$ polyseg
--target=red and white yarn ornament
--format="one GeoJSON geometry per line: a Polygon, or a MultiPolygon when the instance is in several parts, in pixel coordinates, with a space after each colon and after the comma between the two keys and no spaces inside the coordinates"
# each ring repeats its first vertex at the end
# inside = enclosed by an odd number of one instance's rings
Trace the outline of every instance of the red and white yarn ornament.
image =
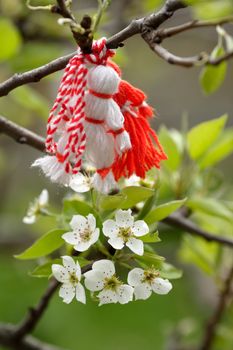
{"type": "Polygon", "coordinates": [[[167,158],[154,131],[150,128],[147,118],[152,116],[153,111],[145,102],[145,96],[143,92],[124,81],[120,79],[121,73],[119,67],[108,59],[116,53],[106,47],[106,38],[98,40],[94,41],[91,54],[83,54],[79,48],[77,55],[69,61],[64,73],[55,102],[49,116],[47,130],[46,151],[50,154],[36,160],[32,165],[41,167],[46,176],[50,177],[52,181],[68,185],[80,170],[83,158],[97,170],[93,180],[94,187],[103,193],[107,193],[116,186],[116,182],[121,176],[129,177],[134,173],[141,177],[145,177],[145,172],[154,166],[159,167],[159,161],[167,158]]]}

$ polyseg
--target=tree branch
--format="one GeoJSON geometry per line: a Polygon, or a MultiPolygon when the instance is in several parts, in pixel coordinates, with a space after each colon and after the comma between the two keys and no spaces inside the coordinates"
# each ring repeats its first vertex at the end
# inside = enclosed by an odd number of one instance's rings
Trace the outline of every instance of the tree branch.
{"type": "Polygon", "coordinates": [[[223,289],[219,297],[219,300],[214,313],[211,318],[207,324],[202,345],[200,346],[200,350],[208,350],[212,349],[212,347],[215,337],[218,326],[222,318],[228,303],[229,298],[232,297],[232,293],[231,288],[233,277],[233,266],[232,266],[225,280],[223,289]]]}
{"type": "Polygon", "coordinates": [[[23,339],[22,339],[20,343],[15,341],[14,335],[15,335],[16,328],[14,325],[8,324],[1,324],[0,322],[0,345],[6,346],[10,349],[15,350],[65,350],[49,344],[42,342],[35,338],[31,336],[27,336],[23,339]]]}
{"type": "Polygon", "coordinates": [[[75,54],[75,52],[63,57],[61,57],[50,62],[45,65],[29,71],[28,72],[15,74],[10,78],[4,82],[0,84],[0,97],[2,96],[6,96],[10,91],[22,85],[29,84],[27,83],[37,82],[41,80],[43,78],[60,70],[64,69],[68,62],[70,58],[72,58],[75,54]]]}
{"type": "Polygon", "coordinates": [[[33,132],[12,122],[1,116],[0,117],[0,134],[5,134],[12,138],[17,142],[21,144],[26,144],[40,151],[44,152],[45,150],[45,139],[33,132]]]}
{"type": "Polygon", "coordinates": [[[205,21],[200,21],[196,20],[190,21],[186,23],[172,27],[158,30],[156,34],[157,39],[157,43],[159,43],[166,38],[169,38],[173,36],[189,30],[202,28],[209,27],[216,27],[216,26],[225,24],[233,22],[233,17],[231,16],[219,20],[205,21]]]}
{"type": "Polygon", "coordinates": [[[197,226],[190,220],[180,215],[179,212],[171,214],[166,218],[161,221],[173,227],[176,227],[188,233],[201,237],[206,240],[210,242],[215,242],[221,244],[226,245],[232,248],[233,248],[233,240],[227,237],[223,237],[209,232],[202,229],[197,226]]]}
{"type": "MultiPolygon", "coordinates": [[[[48,287],[35,307],[29,309],[28,313],[23,321],[17,326],[14,325],[0,324],[0,345],[5,345],[12,349],[17,350],[63,350],[48,344],[43,343],[32,337],[26,336],[34,330],[47,308],[50,301],[55,292],[60,284],[58,281],[53,278],[50,282],[48,287]]],[[[82,274],[83,274],[91,269],[92,263],[87,265],[82,268],[82,274]]]]}

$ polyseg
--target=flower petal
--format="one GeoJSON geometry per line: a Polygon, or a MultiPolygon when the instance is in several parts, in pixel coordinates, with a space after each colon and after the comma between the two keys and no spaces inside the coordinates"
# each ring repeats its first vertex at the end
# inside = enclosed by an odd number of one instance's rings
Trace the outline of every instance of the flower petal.
{"type": "Polygon", "coordinates": [[[152,288],[155,293],[159,294],[164,295],[168,293],[169,293],[172,288],[172,285],[169,280],[165,279],[163,279],[158,277],[156,278],[155,278],[152,284],[152,288]]]}
{"type": "Polygon", "coordinates": [[[76,261],[76,276],[80,282],[81,279],[81,269],[80,265],[78,261],[76,261]]]}
{"type": "Polygon", "coordinates": [[[84,283],[87,289],[88,289],[91,291],[98,291],[103,289],[104,285],[104,277],[103,273],[99,271],[94,271],[93,270],[86,272],[84,275],[85,279],[84,283]]]}
{"type": "Polygon", "coordinates": [[[90,230],[93,231],[96,229],[96,219],[93,214],[88,214],[87,216],[87,220],[90,230]]]}
{"type": "Polygon", "coordinates": [[[87,220],[84,216],[80,215],[74,215],[71,220],[70,223],[71,228],[75,231],[77,231],[81,233],[87,226],[87,220]]]}
{"type": "Polygon", "coordinates": [[[80,303],[86,304],[86,299],[85,290],[81,283],[78,283],[76,287],[76,297],[77,301],[82,302],[80,303]]]}
{"type": "Polygon", "coordinates": [[[75,295],[75,287],[71,285],[73,284],[67,283],[68,284],[64,284],[60,287],[59,294],[60,297],[63,298],[63,302],[67,303],[68,304],[72,301],[75,295]]]}
{"type": "Polygon", "coordinates": [[[141,240],[134,238],[130,238],[126,244],[127,247],[136,254],[142,256],[144,252],[144,248],[143,243],[141,240]]]}
{"type": "Polygon", "coordinates": [[[103,305],[104,304],[113,303],[117,303],[118,299],[116,292],[111,290],[105,290],[105,289],[101,291],[97,296],[98,297],[100,301],[99,306],[103,305]]]}
{"type": "Polygon", "coordinates": [[[62,237],[65,241],[66,242],[69,244],[74,245],[79,243],[80,241],[80,237],[78,233],[73,231],[74,232],[68,232],[62,235],[62,237]]]}
{"type": "Polygon", "coordinates": [[[62,258],[63,264],[65,268],[68,272],[69,274],[73,274],[76,273],[76,264],[72,257],[68,256],[62,256],[62,258]]]}
{"type": "Polygon", "coordinates": [[[36,215],[31,215],[33,216],[25,216],[22,221],[24,222],[22,223],[29,224],[34,224],[36,221],[36,215]]]}
{"type": "Polygon", "coordinates": [[[80,173],[79,173],[72,177],[72,178],[69,184],[69,187],[75,191],[75,192],[82,193],[89,191],[91,187],[90,180],[89,178],[80,173]]]}
{"type": "Polygon", "coordinates": [[[147,283],[142,283],[142,284],[135,286],[134,291],[136,301],[137,300],[142,299],[140,300],[145,300],[149,298],[150,297],[152,293],[152,289],[150,285],[147,283]]]}
{"type": "Polygon", "coordinates": [[[140,268],[134,268],[128,273],[128,277],[127,280],[129,284],[130,285],[134,287],[141,284],[144,276],[144,270],[140,268]]]}
{"type": "Polygon", "coordinates": [[[118,249],[118,250],[123,248],[124,246],[124,242],[122,238],[120,237],[113,237],[109,239],[108,242],[113,248],[118,249]]]}
{"type": "Polygon", "coordinates": [[[137,220],[139,221],[134,222],[133,226],[131,228],[132,231],[135,236],[138,237],[145,235],[148,233],[149,233],[149,228],[145,221],[141,220],[137,220]]]}
{"type": "Polygon", "coordinates": [[[91,241],[81,241],[75,245],[74,248],[77,251],[82,252],[88,250],[89,248],[89,247],[93,244],[89,242],[91,241]]]}
{"type": "Polygon", "coordinates": [[[115,221],[108,219],[110,220],[106,220],[103,224],[103,234],[108,237],[110,237],[118,235],[119,229],[119,228],[115,221]]]}
{"type": "Polygon", "coordinates": [[[69,274],[67,270],[62,266],[58,264],[53,264],[52,267],[52,271],[53,275],[59,282],[64,283],[68,281],[69,279],[69,274]]]}
{"type": "Polygon", "coordinates": [[[43,207],[47,205],[48,204],[49,196],[47,189],[44,189],[39,196],[38,201],[40,207],[43,207]]]}
{"type": "Polygon", "coordinates": [[[125,210],[121,210],[121,209],[117,211],[115,215],[117,225],[120,227],[127,228],[125,227],[130,227],[132,226],[134,222],[134,217],[130,214],[132,213],[131,209],[125,210]]]}
{"type": "Polygon", "coordinates": [[[99,228],[96,228],[92,234],[89,241],[90,245],[94,244],[98,239],[99,237],[100,232],[99,228]]]}
{"type": "Polygon", "coordinates": [[[99,271],[103,273],[104,277],[110,277],[115,274],[115,267],[113,262],[109,260],[105,259],[104,259],[97,261],[93,263],[92,268],[94,270],[99,271]]]}
{"type": "Polygon", "coordinates": [[[133,298],[134,288],[126,284],[122,285],[117,289],[118,300],[120,304],[125,304],[133,300],[133,298]]]}

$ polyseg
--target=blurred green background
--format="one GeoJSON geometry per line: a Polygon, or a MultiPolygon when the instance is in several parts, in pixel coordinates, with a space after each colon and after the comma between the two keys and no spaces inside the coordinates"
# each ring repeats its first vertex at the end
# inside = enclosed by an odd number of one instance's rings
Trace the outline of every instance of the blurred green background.
{"type": "MultiPolygon", "coordinates": [[[[39,338],[71,350],[82,349],[108,350],[173,349],[180,336],[184,337],[189,345],[196,342],[200,336],[204,323],[216,302],[216,288],[211,279],[198,269],[192,266],[183,266],[177,256],[177,251],[180,245],[180,234],[176,234],[166,227],[161,227],[162,242],[156,246],[157,252],[165,255],[169,261],[184,269],[184,277],[174,282],[174,290],[167,296],[162,297],[154,295],[146,302],[135,302],[125,306],[113,305],[99,307],[91,300],[84,306],[75,302],[67,306],[55,297],[35,332],[39,338]]],[[[36,265],[32,262],[17,262],[13,255],[19,253],[37,237],[53,227],[53,220],[42,217],[36,225],[28,226],[21,223],[29,202],[46,187],[50,193],[50,200],[55,210],[61,208],[61,199],[66,191],[62,188],[51,183],[35,169],[30,168],[31,163],[40,155],[38,151],[16,143],[2,135],[0,141],[0,308],[0,322],[18,323],[22,318],[28,307],[35,304],[46,287],[48,281],[30,278],[27,273],[36,265]]],[[[187,114],[189,126],[218,117],[225,113],[229,114],[230,125],[232,118],[233,84],[232,76],[233,65],[229,64],[227,78],[219,90],[211,96],[205,96],[201,91],[198,79],[199,68],[185,69],[169,65],[154,55],[138,35],[128,40],[124,48],[119,50],[117,60],[123,70],[123,77],[146,92],[149,101],[156,109],[159,115],[154,121],[154,126],[157,130],[162,124],[180,130],[182,115],[187,114]]],[[[0,78],[2,82],[14,73],[29,70],[46,63],[55,58],[75,50],[68,28],[58,26],[55,15],[42,11],[29,11],[25,5],[25,1],[14,0],[6,1],[1,0],[0,5],[0,40],[1,44],[0,65],[0,78]]],[[[8,96],[0,98],[0,114],[32,130],[41,135],[45,135],[46,121],[49,109],[52,105],[62,72],[58,72],[36,84],[32,84],[16,89],[8,96]]],[[[143,15],[164,1],[113,1],[97,35],[110,35],[124,27],[132,18],[143,15]]],[[[166,47],[179,55],[192,55],[204,50],[212,50],[218,40],[214,29],[207,29],[188,32],[166,41],[166,47]]],[[[96,1],[74,1],[75,12],[80,20],[84,13],[94,14],[96,7],[96,1]]],[[[192,15],[191,11],[186,9],[177,13],[166,25],[174,25],[190,19],[192,15]]],[[[230,182],[232,178],[232,173],[229,165],[232,159],[220,163],[220,168],[230,182]]],[[[233,340],[223,347],[216,345],[217,350],[232,350],[233,340]]],[[[36,4],[49,3],[42,0],[32,2],[36,4]]]]}

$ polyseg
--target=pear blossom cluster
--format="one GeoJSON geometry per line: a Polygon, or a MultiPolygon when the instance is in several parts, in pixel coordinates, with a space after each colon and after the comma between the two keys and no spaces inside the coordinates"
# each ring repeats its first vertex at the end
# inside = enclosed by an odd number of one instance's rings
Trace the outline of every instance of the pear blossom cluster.
{"type": "MultiPolygon", "coordinates": [[[[109,219],[104,222],[102,230],[104,235],[109,238],[108,242],[114,249],[119,250],[126,246],[134,253],[138,255],[143,255],[144,253],[143,241],[139,238],[149,233],[149,228],[145,221],[141,220],[134,221],[134,218],[130,209],[126,210],[121,210],[121,209],[115,212],[115,220],[109,219]]],[[[70,223],[72,231],[65,233],[62,237],[67,243],[72,245],[76,251],[82,252],[88,249],[92,244],[96,243],[99,237],[99,230],[96,226],[96,219],[91,213],[86,217],[79,215],[74,215],[70,223]]]]}
{"type": "Polygon", "coordinates": [[[74,261],[70,256],[62,256],[63,265],[55,264],[52,265],[52,269],[53,275],[61,284],[59,295],[65,303],[69,304],[74,298],[78,301],[84,304],[86,303],[86,296],[84,287],[81,283],[82,276],[84,279],[84,285],[91,293],[95,293],[99,301],[99,306],[105,304],[114,303],[127,304],[135,298],[135,300],[144,300],[149,298],[152,292],[163,295],[167,294],[172,288],[172,284],[166,279],[159,277],[159,272],[152,268],[145,270],[138,268],[134,268],[129,272],[126,285],[118,276],[117,277],[114,263],[110,260],[105,259],[94,262],[91,269],[82,275],[79,263],[74,261]]]}
{"type": "MultiPolygon", "coordinates": [[[[171,283],[166,279],[161,278],[159,272],[153,268],[145,270],[141,268],[132,268],[128,275],[126,284],[117,276],[115,266],[113,261],[105,259],[99,260],[93,263],[91,269],[82,275],[79,263],[74,261],[69,255],[62,258],[63,265],[55,264],[52,265],[53,276],[62,284],[60,288],[59,295],[65,303],[70,303],[75,297],[77,301],[86,304],[86,299],[84,287],[97,297],[100,305],[111,303],[116,303],[125,304],[131,301],[140,299],[145,300],[154,292],[158,294],[167,294],[172,288],[171,283]],[[82,276],[85,281],[81,284],[82,276]]],[[[122,250],[125,246],[135,254],[140,256],[144,254],[144,247],[143,242],[140,238],[149,233],[149,226],[142,220],[134,220],[131,209],[125,210],[116,210],[115,219],[109,219],[103,222],[102,231],[104,235],[108,238],[108,242],[115,250],[122,250]]],[[[74,215],[70,223],[71,231],[61,235],[65,242],[73,246],[73,249],[79,252],[83,252],[87,250],[98,241],[100,234],[100,229],[97,227],[96,220],[93,214],[88,214],[86,217],[81,215],[74,215]]]]}

